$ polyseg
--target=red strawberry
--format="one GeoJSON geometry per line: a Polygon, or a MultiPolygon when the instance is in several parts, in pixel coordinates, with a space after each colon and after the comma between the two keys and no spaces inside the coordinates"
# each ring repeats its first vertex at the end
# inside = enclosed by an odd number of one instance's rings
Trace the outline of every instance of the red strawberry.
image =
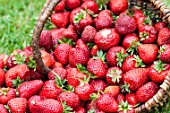
{"type": "Polygon", "coordinates": [[[94,40],[94,36],[95,38],[96,32],[97,32],[95,28],[89,25],[90,26],[86,26],[83,31],[81,35],[81,39],[85,42],[93,42],[94,40]]]}
{"type": "Polygon", "coordinates": [[[99,47],[96,45],[95,45],[91,48],[90,53],[91,57],[96,56],[97,56],[97,51],[99,51],[99,47]]]}
{"type": "Polygon", "coordinates": [[[119,84],[122,80],[123,73],[121,69],[118,67],[112,67],[108,69],[106,75],[106,79],[107,83],[112,84],[119,84]]]}
{"type": "Polygon", "coordinates": [[[125,97],[127,102],[131,105],[136,106],[134,105],[138,104],[135,93],[127,93],[125,97]]]}
{"type": "Polygon", "coordinates": [[[122,65],[122,69],[125,73],[126,72],[135,68],[141,67],[145,67],[145,65],[139,57],[139,56],[134,55],[132,56],[128,56],[124,61],[122,65]]]}
{"type": "Polygon", "coordinates": [[[160,55],[160,60],[164,61],[162,62],[170,63],[170,44],[165,44],[161,46],[159,51],[160,55]]]}
{"type": "Polygon", "coordinates": [[[117,95],[119,96],[116,97],[116,101],[117,101],[119,105],[120,103],[125,101],[125,98],[123,94],[121,93],[117,95]]]}
{"type": "Polygon", "coordinates": [[[62,27],[66,27],[67,26],[69,22],[69,18],[70,12],[59,12],[55,13],[51,15],[51,19],[52,23],[56,25],[57,27],[61,28],[62,27]]]}
{"type": "Polygon", "coordinates": [[[164,28],[167,27],[167,23],[162,21],[155,23],[155,25],[154,26],[157,31],[159,31],[164,28]]]}
{"type": "Polygon", "coordinates": [[[111,86],[107,86],[104,91],[106,94],[109,94],[114,97],[117,97],[120,92],[120,87],[115,85],[109,85],[111,86]]]}
{"type": "Polygon", "coordinates": [[[95,77],[100,78],[101,78],[105,77],[106,71],[106,64],[104,63],[105,57],[105,53],[104,55],[103,51],[98,51],[97,53],[97,57],[91,58],[89,60],[87,64],[87,69],[90,73],[94,74],[95,77]]]}
{"type": "Polygon", "coordinates": [[[96,104],[99,109],[105,112],[117,112],[118,108],[118,104],[114,98],[115,97],[113,97],[109,94],[104,94],[100,95],[100,97],[95,101],[97,101],[96,104]]]}
{"type": "Polygon", "coordinates": [[[49,113],[47,112],[52,113],[62,113],[64,111],[62,105],[58,100],[50,99],[44,99],[46,100],[41,100],[37,102],[32,105],[32,112],[35,113],[49,113]]]}
{"type": "Polygon", "coordinates": [[[138,50],[139,56],[142,61],[147,64],[151,63],[156,59],[158,51],[158,47],[154,44],[142,44],[138,46],[138,50]]]}
{"type": "Polygon", "coordinates": [[[0,68],[2,69],[7,65],[5,63],[7,62],[5,62],[8,56],[9,55],[3,54],[1,54],[0,57],[0,68]]]}
{"type": "Polygon", "coordinates": [[[123,35],[129,34],[132,33],[136,30],[137,26],[136,22],[134,18],[130,16],[122,14],[121,17],[120,15],[116,22],[115,27],[120,34],[123,35]]]}
{"type": "Polygon", "coordinates": [[[118,45],[120,39],[119,35],[115,29],[113,28],[109,28],[111,29],[102,29],[101,31],[97,32],[94,38],[94,41],[97,46],[101,49],[105,51],[109,49],[114,46],[118,45]]]}
{"type": "Polygon", "coordinates": [[[162,83],[165,79],[165,78],[168,74],[169,72],[170,74],[170,65],[168,64],[164,64],[160,59],[159,61],[155,61],[150,68],[149,76],[152,81],[156,83],[162,83]]]}
{"type": "Polygon", "coordinates": [[[126,0],[111,0],[110,3],[110,7],[112,12],[116,15],[118,15],[123,12],[128,8],[128,1],[126,0]]]}
{"type": "Polygon", "coordinates": [[[107,61],[110,66],[116,66],[116,65],[121,67],[123,62],[127,56],[126,51],[123,47],[119,46],[114,46],[116,47],[113,47],[108,51],[106,55],[106,59],[107,61]]]}
{"type": "Polygon", "coordinates": [[[103,10],[103,12],[102,10],[94,20],[95,28],[99,30],[99,29],[110,28],[113,26],[113,21],[114,21],[112,17],[112,14],[110,10],[103,10]]]}
{"type": "Polygon", "coordinates": [[[57,68],[53,68],[48,74],[49,81],[50,80],[54,80],[56,78],[56,74],[55,76],[56,73],[58,76],[60,76],[63,81],[66,77],[67,76],[67,72],[66,69],[65,69],[61,67],[55,67],[57,68]],[[55,73],[55,74],[52,74],[54,73],[55,73]]]}
{"type": "Polygon", "coordinates": [[[76,48],[79,48],[84,50],[88,52],[89,50],[87,44],[85,42],[84,43],[82,39],[78,39],[76,42],[76,48]]]}
{"type": "Polygon", "coordinates": [[[143,103],[147,101],[153,97],[157,92],[159,88],[157,84],[153,82],[149,82],[145,84],[139,88],[136,92],[136,98],[138,102],[143,103]]]}
{"type": "Polygon", "coordinates": [[[135,20],[137,20],[142,17],[146,18],[145,17],[145,16],[142,10],[137,10],[135,11],[133,17],[134,15],[135,20]]]}
{"type": "Polygon", "coordinates": [[[170,30],[168,28],[164,28],[162,29],[158,32],[158,36],[157,41],[158,45],[161,46],[164,44],[170,44],[170,30]]]}
{"type": "Polygon", "coordinates": [[[75,113],[86,113],[85,109],[83,107],[79,107],[77,108],[75,113]]]}
{"type": "Polygon", "coordinates": [[[0,87],[4,84],[5,80],[5,74],[4,70],[0,68],[0,87]]]}
{"type": "Polygon", "coordinates": [[[16,93],[15,89],[11,88],[1,88],[0,91],[0,104],[5,104],[3,105],[7,104],[7,102],[11,99],[16,97],[16,93]]]}
{"type": "Polygon", "coordinates": [[[35,70],[33,69],[30,70],[31,80],[35,80],[39,79],[44,80],[44,75],[41,73],[37,71],[33,71],[35,70]]]}
{"type": "Polygon", "coordinates": [[[80,104],[80,100],[79,96],[72,92],[66,91],[67,92],[63,92],[58,95],[57,99],[62,102],[66,102],[66,105],[74,109],[76,109],[80,104]]]}
{"type": "Polygon", "coordinates": [[[127,102],[121,102],[119,105],[119,109],[118,110],[119,112],[117,113],[135,113],[135,110],[133,106],[131,105],[126,101],[127,102]]]}
{"type": "Polygon", "coordinates": [[[43,47],[48,51],[51,49],[52,45],[52,37],[51,32],[47,30],[43,30],[41,33],[39,41],[39,46],[42,47],[43,47]]]}
{"type": "Polygon", "coordinates": [[[75,0],[77,1],[73,0],[65,0],[67,7],[72,10],[73,9],[74,9],[80,6],[81,2],[80,0],[75,0]]]}
{"type": "Polygon", "coordinates": [[[54,51],[55,58],[62,64],[64,65],[68,63],[69,57],[69,52],[71,49],[72,48],[70,44],[64,43],[66,44],[61,44],[57,45],[57,46],[54,51]]]}
{"type": "Polygon", "coordinates": [[[98,93],[96,92],[100,91],[104,91],[104,90],[107,86],[107,85],[103,80],[99,79],[94,79],[90,81],[90,85],[92,85],[94,89],[94,92],[98,93]]]}
{"type": "Polygon", "coordinates": [[[9,113],[6,108],[5,108],[3,104],[0,104],[0,109],[1,113],[9,113]]]}
{"type": "Polygon", "coordinates": [[[8,104],[9,108],[12,113],[25,113],[26,111],[27,104],[27,100],[24,98],[14,98],[10,100],[9,99],[8,104]]]}
{"type": "Polygon", "coordinates": [[[43,85],[43,82],[40,80],[34,80],[32,81],[25,82],[21,84],[20,84],[18,88],[19,96],[19,97],[28,99],[29,98],[34,95],[38,93],[41,89],[43,85]]]}
{"type": "Polygon", "coordinates": [[[61,0],[58,4],[54,9],[55,12],[60,12],[64,10],[66,5],[65,2],[65,0],[61,0]]]}
{"type": "Polygon", "coordinates": [[[88,2],[84,2],[81,6],[81,8],[85,9],[83,10],[88,10],[90,13],[92,10],[92,13],[97,14],[99,10],[97,9],[99,9],[98,6],[95,1],[86,1],[88,2]]]}
{"type": "Polygon", "coordinates": [[[133,69],[127,72],[123,75],[123,78],[124,82],[128,83],[130,86],[129,85],[130,90],[135,91],[148,81],[149,77],[148,78],[149,70],[150,69],[144,68],[136,68],[134,69],[133,69]]]}
{"type": "MultiPolygon", "coordinates": [[[[41,57],[45,66],[49,68],[53,65],[52,62],[52,60],[50,59],[52,59],[50,55],[50,54],[43,50],[40,50],[41,54],[41,57]]],[[[38,68],[38,67],[37,66],[37,68],[38,68]]]]}
{"type": "Polygon", "coordinates": [[[54,68],[61,67],[62,69],[63,65],[59,62],[54,62],[56,63],[52,66],[52,70],[54,68]]]}
{"type": "Polygon", "coordinates": [[[82,0],[83,3],[89,1],[95,1],[93,0],[82,0]]]}

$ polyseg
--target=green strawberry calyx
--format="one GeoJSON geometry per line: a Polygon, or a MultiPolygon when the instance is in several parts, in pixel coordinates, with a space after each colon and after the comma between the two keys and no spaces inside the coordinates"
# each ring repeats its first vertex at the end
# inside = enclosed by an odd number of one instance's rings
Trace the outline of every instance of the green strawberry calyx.
{"type": "Polygon", "coordinates": [[[121,51],[116,53],[116,55],[117,59],[116,57],[117,62],[117,66],[122,67],[122,64],[124,60],[125,60],[128,55],[129,54],[125,54],[123,49],[122,51],[121,49],[121,51]]]}
{"type": "Polygon", "coordinates": [[[98,92],[97,93],[93,93],[90,95],[90,99],[93,101],[95,101],[98,97],[99,99],[100,94],[104,92],[98,90],[98,92]]]}
{"type": "Polygon", "coordinates": [[[74,21],[73,19],[74,24],[79,24],[79,23],[82,19],[86,18],[87,13],[85,12],[87,11],[81,10],[78,14],[77,12],[75,16],[74,17],[74,21]]]}
{"type": "Polygon", "coordinates": [[[122,93],[126,93],[126,92],[130,93],[131,92],[129,88],[130,86],[128,83],[124,83],[124,84],[120,86],[122,93]]]}
{"type": "Polygon", "coordinates": [[[125,101],[121,102],[118,106],[118,110],[119,112],[122,111],[125,113],[127,113],[128,110],[132,110],[132,107],[134,106],[130,105],[127,101],[123,102],[125,101]]]}
{"type": "Polygon", "coordinates": [[[19,78],[21,77],[17,76],[17,78],[13,80],[12,81],[12,87],[14,87],[18,88],[21,83],[25,81],[19,78]]]}
{"type": "Polygon", "coordinates": [[[62,39],[59,39],[57,40],[59,44],[63,44],[66,43],[72,46],[76,45],[74,44],[76,43],[72,41],[74,40],[68,38],[62,37],[62,39]]]}
{"type": "Polygon", "coordinates": [[[135,68],[136,67],[145,67],[146,66],[143,62],[138,55],[134,55],[134,59],[136,62],[135,68]]]}
{"type": "Polygon", "coordinates": [[[102,50],[98,50],[100,51],[97,51],[97,56],[93,56],[93,59],[96,59],[100,58],[103,62],[105,62],[106,52],[105,54],[102,50]]]}
{"type": "Polygon", "coordinates": [[[163,72],[161,71],[166,70],[165,67],[167,65],[160,60],[156,61],[155,60],[153,68],[157,71],[159,72],[157,73],[163,72]]]}
{"type": "Polygon", "coordinates": [[[130,46],[127,50],[128,54],[129,52],[131,56],[132,55],[136,52],[137,52],[137,49],[140,44],[140,42],[136,40],[133,40],[130,44],[130,46]]]}
{"type": "Polygon", "coordinates": [[[93,109],[92,109],[88,111],[86,112],[88,113],[95,113],[97,112],[93,109]]]}
{"type": "Polygon", "coordinates": [[[2,95],[6,96],[8,91],[10,90],[9,86],[8,88],[2,89],[0,93],[0,97],[2,95]]]}
{"type": "Polygon", "coordinates": [[[160,45],[160,48],[158,52],[159,53],[158,58],[160,58],[161,54],[165,51],[166,47],[166,45],[162,45],[161,47],[160,45]]]}
{"type": "Polygon", "coordinates": [[[59,87],[63,89],[64,89],[65,85],[64,84],[66,83],[66,79],[62,80],[60,76],[56,73],[54,71],[50,71],[55,75],[55,79],[56,83],[58,86],[59,87]]]}
{"type": "Polygon", "coordinates": [[[122,75],[122,71],[121,70],[113,69],[111,70],[110,70],[108,74],[106,76],[110,77],[111,79],[112,77],[112,82],[116,82],[119,83],[121,78],[122,78],[121,73],[122,75]]]}
{"type": "Polygon", "coordinates": [[[107,9],[107,3],[111,0],[95,0],[98,5],[99,9],[99,10],[106,9],[107,9]]]}
{"type": "Polygon", "coordinates": [[[144,20],[144,22],[143,24],[147,25],[145,24],[152,25],[152,21],[150,17],[147,16],[144,20]]]}
{"type": "Polygon", "coordinates": [[[149,33],[147,32],[140,32],[139,35],[140,41],[143,41],[149,38],[149,33]]]}
{"type": "Polygon", "coordinates": [[[65,101],[63,102],[62,103],[63,109],[64,109],[63,113],[75,113],[71,111],[74,109],[68,106],[67,105],[65,101]]]}

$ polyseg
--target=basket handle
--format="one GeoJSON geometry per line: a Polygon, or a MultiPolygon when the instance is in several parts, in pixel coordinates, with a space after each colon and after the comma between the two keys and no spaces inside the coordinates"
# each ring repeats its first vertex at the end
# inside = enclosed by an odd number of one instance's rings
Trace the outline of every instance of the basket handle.
{"type": "Polygon", "coordinates": [[[42,11],[37,22],[33,32],[32,41],[33,57],[37,65],[41,70],[42,73],[47,74],[49,73],[50,69],[44,65],[43,60],[42,62],[41,54],[39,50],[39,38],[41,33],[48,18],[52,13],[52,12],[54,8],[59,2],[61,0],[50,0],[50,2],[47,2],[44,9],[42,11]]]}

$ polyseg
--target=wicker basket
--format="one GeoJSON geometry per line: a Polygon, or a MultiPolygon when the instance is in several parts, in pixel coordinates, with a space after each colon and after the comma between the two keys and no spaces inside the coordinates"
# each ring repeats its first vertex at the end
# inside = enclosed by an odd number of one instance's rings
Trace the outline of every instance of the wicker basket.
{"type": "MultiPolygon", "coordinates": [[[[60,0],[47,0],[47,1],[44,6],[38,20],[34,29],[32,40],[32,46],[33,50],[34,58],[36,62],[38,67],[43,71],[41,72],[46,74],[49,73],[50,69],[45,66],[41,58],[41,54],[39,50],[39,38],[41,33],[48,18],[52,13],[54,7],[58,4],[60,0]]],[[[160,86],[160,88],[158,92],[149,100],[144,104],[136,108],[135,107],[135,112],[138,113],[146,113],[155,107],[163,106],[163,103],[167,101],[167,100],[170,96],[170,75],[168,75],[164,81],[160,86]]],[[[160,13],[161,18],[167,20],[170,25],[170,11],[165,5],[162,1],[158,0],[129,0],[130,6],[138,6],[147,9],[149,8],[160,13]]]]}

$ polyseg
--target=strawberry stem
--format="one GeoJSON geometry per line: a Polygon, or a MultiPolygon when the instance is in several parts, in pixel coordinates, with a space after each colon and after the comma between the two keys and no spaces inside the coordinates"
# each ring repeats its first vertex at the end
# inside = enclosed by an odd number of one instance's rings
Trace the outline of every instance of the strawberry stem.
{"type": "Polygon", "coordinates": [[[128,83],[124,83],[124,84],[120,86],[122,93],[126,93],[126,92],[130,93],[131,92],[129,88],[130,86],[128,83]]]}
{"type": "Polygon", "coordinates": [[[67,106],[66,102],[64,101],[62,104],[64,110],[63,113],[75,113],[70,111],[74,110],[70,107],[68,106],[67,106]]]}
{"type": "Polygon", "coordinates": [[[164,69],[165,71],[165,65],[167,65],[160,60],[157,61],[155,61],[154,64],[154,69],[158,71],[159,73],[163,71],[164,69]]]}
{"type": "Polygon", "coordinates": [[[146,66],[143,62],[138,55],[134,55],[134,59],[136,62],[135,68],[136,67],[145,67],[146,66]]]}
{"type": "Polygon", "coordinates": [[[136,51],[137,53],[137,49],[140,44],[141,43],[135,40],[133,40],[130,44],[130,46],[127,50],[128,53],[129,51],[130,55],[133,55],[136,51]]]}
{"type": "Polygon", "coordinates": [[[99,9],[99,10],[106,9],[107,9],[107,3],[111,0],[95,0],[98,5],[99,9]]]}
{"type": "Polygon", "coordinates": [[[124,60],[125,60],[128,55],[129,54],[124,54],[124,50],[120,50],[122,51],[116,53],[116,55],[117,59],[116,57],[117,62],[117,66],[122,67],[122,64],[124,60]]]}
{"type": "Polygon", "coordinates": [[[86,11],[82,10],[74,16],[74,21],[73,19],[74,24],[78,24],[82,19],[86,18],[86,11]]]}
{"type": "Polygon", "coordinates": [[[100,51],[97,51],[97,56],[94,56],[93,59],[98,59],[99,58],[104,62],[105,62],[106,52],[105,54],[102,50],[98,50],[100,51]]]}
{"type": "Polygon", "coordinates": [[[12,80],[12,87],[14,87],[18,88],[19,85],[23,82],[25,81],[23,79],[22,81],[18,75],[17,78],[14,80],[12,80]]]}
{"type": "Polygon", "coordinates": [[[122,72],[120,70],[114,69],[116,70],[110,70],[110,72],[106,75],[111,78],[112,78],[112,82],[118,82],[119,83],[121,78],[123,77],[121,76],[122,72]]]}
{"type": "Polygon", "coordinates": [[[128,110],[132,110],[132,107],[134,106],[130,105],[129,104],[126,100],[124,103],[124,101],[120,103],[118,107],[119,107],[118,111],[124,111],[122,112],[127,113],[128,110]]]}

